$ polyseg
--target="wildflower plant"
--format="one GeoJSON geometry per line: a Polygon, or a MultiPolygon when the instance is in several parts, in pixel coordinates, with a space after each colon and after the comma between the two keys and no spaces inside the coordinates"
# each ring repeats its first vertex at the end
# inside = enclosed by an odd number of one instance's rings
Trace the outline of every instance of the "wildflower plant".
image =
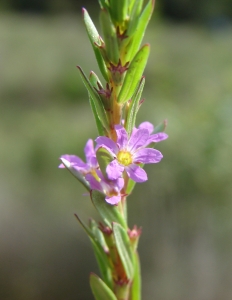
{"type": "Polygon", "coordinates": [[[88,226],[76,215],[77,219],[89,237],[95,254],[100,271],[100,277],[95,274],[91,273],[90,278],[90,284],[95,300],[141,300],[141,284],[139,259],[137,251],[138,241],[142,230],[136,226],[130,229],[127,223],[127,198],[131,193],[136,183],[141,183],[147,180],[147,174],[143,168],[145,164],[159,163],[163,157],[160,151],[154,149],[154,145],[168,137],[164,132],[166,125],[166,120],[155,127],[150,122],[144,122],[136,127],[136,116],[143,101],[141,97],[145,81],[143,74],[148,58],[150,50],[149,44],[141,45],[144,34],[154,8],[154,0],[149,0],[145,3],[141,0],[99,0],[100,8],[100,22],[102,29],[102,37],[98,32],[87,11],[83,8],[83,18],[87,33],[91,44],[101,73],[105,82],[104,85],[92,70],[88,78],[79,65],[80,75],[88,92],[89,101],[99,136],[94,140],[88,139],[84,150],[86,158],[86,162],[74,155],[62,155],[60,168],[67,168],[85,187],[89,193],[92,202],[101,217],[99,223],[90,218],[88,226]]]}

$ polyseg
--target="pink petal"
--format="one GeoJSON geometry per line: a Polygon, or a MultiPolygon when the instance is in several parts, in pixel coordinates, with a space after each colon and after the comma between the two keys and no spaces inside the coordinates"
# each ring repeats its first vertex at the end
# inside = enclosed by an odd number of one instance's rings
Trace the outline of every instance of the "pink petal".
{"type": "Polygon", "coordinates": [[[116,205],[120,202],[121,198],[121,196],[116,196],[110,197],[106,196],[105,201],[106,199],[106,202],[112,205],[116,205]]]}
{"type": "Polygon", "coordinates": [[[115,128],[117,136],[117,143],[120,149],[125,149],[127,145],[128,140],[128,136],[126,131],[124,127],[120,125],[116,125],[115,128]]]}
{"type": "Polygon", "coordinates": [[[168,138],[168,135],[166,133],[162,132],[158,133],[150,135],[149,140],[148,138],[147,145],[148,145],[153,142],[156,143],[164,140],[168,138]]]}
{"type": "MultiPolygon", "coordinates": [[[[62,155],[60,158],[61,162],[64,159],[66,162],[70,167],[73,166],[77,166],[75,165],[82,166],[82,168],[85,164],[78,156],[65,154],[66,155],[62,155]]],[[[65,165],[61,164],[60,163],[59,168],[64,168],[64,166],[65,165]]]]}
{"type": "Polygon", "coordinates": [[[84,149],[85,154],[87,163],[91,163],[90,162],[93,156],[95,156],[94,146],[93,141],[92,139],[89,139],[86,144],[85,148],[84,149]]]}
{"type": "Polygon", "coordinates": [[[110,180],[115,180],[119,178],[124,170],[124,167],[118,164],[117,160],[116,159],[114,160],[107,166],[106,171],[107,175],[110,180]]]}
{"type": "Polygon", "coordinates": [[[154,127],[152,123],[148,122],[144,122],[142,123],[137,127],[140,129],[147,129],[149,132],[150,135],[154,130],[154,127]]]}
{"type": "Polygon", "coordinates": [[[145,145],[149,137],[149,133],[147,129],[139,129],[135,132],[133,132],[128,143],[128,149],[131,153],[140,147],[145,145]]]}
{"type": "Polygon", "coordinates": [[[99,137],[95,140],[97,144],[97,148],[102,147],[106,148],[109,152],[113,154],[113,156],[118,153],[118,147],[116,143],[114,141],[107,137],[101,136],[99,137]]]}
{"type": "Polygon", "coordinates": [[[144,149],[140,149],[133,154],[133,162],[138,163],[142,163],[146,164],[151,163],[156,163],[160,162],[160,161],[163,157],[162,153],[159,151],[155,149],[151,148],[142,148],[144,149]]]}
{"type": "Polygon", "coordinates": [[[147,180],[148,179],[147,176],[146,172],[139,166],[138,166],[134,164],[130,164],[132,165],[128,166],[125,168],[127,173],[130,178],[136,182],[143,182],[147,180]]]}

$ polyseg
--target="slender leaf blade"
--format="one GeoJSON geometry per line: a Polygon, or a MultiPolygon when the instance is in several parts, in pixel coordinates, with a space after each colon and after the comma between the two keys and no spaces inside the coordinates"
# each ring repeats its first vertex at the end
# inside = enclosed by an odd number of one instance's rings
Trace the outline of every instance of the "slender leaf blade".
{"type": "Polygon", "coordinates": [[[104,283],[104,281],[95,274],[91,272],[90,277],[90,284],[92,292],[96,300],[117,300],[116,296],[115,295],[111,289],[104,283]]]}
{"type": "Polygon", "coordinates": [[[139,103],[145,83],[145,77],[142,77],[134,94],[132,97],[131,102],[129,105],[129,107],[126,118],[125,123],[125,127],[128,134],[130,136],[135,125],[136,117],[138,111],[139,103]]]}
{"type": "Polygon", "coordinates": [[[108,71],[105,63],[100,50],[98,46],[102,44],[103,41],[102,41],[98,32],[87,11],[84,8],[82,9],[83,17],[86,29],[89,39],[94,51],[96,59],[98,63],[99,68],[102,74],[106,81],[108,81],[108,71]]]}
{"type": "Polygon", "coordinates": [[[138,253],[135,253],[134,258],[134,277],[132,282],[131,291],[131,299],[136,300],[141,300],[141,276],[140,263],[138,253]]]}
{"type": "Polygon", "coordinates": [[[85,86],[89,93],[96,109],[96,114],[97,112],[98,117],[102,124],[106,129],[107,130],[109,130],[109,124],[105,109],[103,105],[100,97],[94,89],[90,82],[84,73],[80,66],[77,66],[78,70],[79,69],[81,77],[85,85],[85,86]]]}
{"type": "Polygon", "coordinates": [[[118,103],[122,104],[128,101],[132,96],[135,90],[138,83],[141,78],[147,62],[150,50],[150,46],[146,43],[137,53],[133,60],[132,61],[128,69],[121,89],[118,98],[118,103]]]}
{"type": "Polygon", "coordinates": [[[130,241],[129,237],[125,229],[119,224],[114,222],[113,225],[113,231],[115,239],[116,246],[125,271],[128,278],[132,279],[134,274],[133,257],[133,253],[131,248],[130,241]]]}

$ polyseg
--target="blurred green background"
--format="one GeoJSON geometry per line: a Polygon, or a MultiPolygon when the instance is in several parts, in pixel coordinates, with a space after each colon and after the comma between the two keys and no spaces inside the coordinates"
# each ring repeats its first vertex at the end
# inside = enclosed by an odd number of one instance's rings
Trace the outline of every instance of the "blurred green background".
{"type": "MultiPolygon", "coordinates": [[[[88,238],[74,218],[74,213],[78,213],[86,222],[89,217],[98,217],[84,189],[67,171],[57,169],[59,155],[67,153],[83,156],[83,148],[88,138],[96,138],[97,134],[89,106],[87,95],[76,68],[79,63],[86,72],[93,70],[99,73],[79,12],[84,3],[92,14],[98,10],[97,1],[54,1],[1,1],[0,26],[0,138],[1,142],[0,209],[0,300],[52,300],[93,299],[88,282],[89,272],[93,271],[99,274],[88,238]]],[[[160,0],[144,40],[151,43],[152,50],[145,73],[146,81],[144,95],[145,101],[139,113],[138,123],[147,120],[156,124],[167,118],[169,139],[156,146],[165,156],[160,164],[147,166],[149,181],[143,184],[138,184],[133,194],[128,200],[130,225],[142,226],[143,232],[139,247],[142,265],[143,285],[143,299],[168,300],[227,300],[232,298],[232,161],[231,157],[232,145],[232,37],[231,16],[232,6],[229,1],[202,1],[160,0]]]]}

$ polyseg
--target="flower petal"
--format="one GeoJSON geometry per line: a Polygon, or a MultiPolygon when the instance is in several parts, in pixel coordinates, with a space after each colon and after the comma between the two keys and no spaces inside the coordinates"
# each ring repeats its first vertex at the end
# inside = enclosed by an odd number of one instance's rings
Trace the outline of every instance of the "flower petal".
{"type": "Polygon", "coordinates": [[[113,155],[118,153],[118,147],[116,143],[112,140],[110,138],[103,136],[98,137],[96,140],[95,140],[97,144],[97,148],[102,147],[106,148],[107,150],[113,154],[113,155]]]}
{"type": "Polygon", "coordinates": [[[146,121],[146,122],[141,123],[138,127],[138,129],[147,129],[149,132],[150,135],[154,130],[154,127],[152,123],[146,121]]]}
{"type": "Polygon", "coordinates": [[[159,151],[155,149],[151,148],[142,148],[144,149],[140,149],[133,154],[133,162],[136,163],[142,163],[146,164],[151,163],[156,163],[160,162],[160,161],[163,157],[162,153],[159,151]]]}
{"type": "Polygon", "coordinates": [[[149,133],[147,129],[139,129],[135,132],[133,132],[128,143],[128,149],[131,153],[140,147],[145,145],[149,137],[149,133]]]}
{"type": "Polygon", "coordinates": [[[86,158],[87,163],[89,163],[90,164],[92,157],[96,156],[95,154],[93,140],[91,139],[89,139],[86,144],[84,150],[86,158]]]}
{"type": "Polygon", "coordinates": [[[102,187],[100,183],[101,182],[99,182],[94,178],[92,174],[91,175],[90,173],[85,176],[85,177],[88,182],[89,182],[90,186],[91,189],[94,190],[102,191],[102,187]]]}
{"type": "MultiPolygon", "coordinates": [[[[73,166],[77,166],[76,165],[84,167],[86,165],[78,156],[65,154],[64,156],[63,154],[60,158],[61,162],[63,160],[65,160],[67,166],[68,165],[69,167],[73,166]]],[[[59,168],[63,168],[65,167],[62,163],[61,165],[60,163],[59,168]]]]}
{"type": "Polygon", "coordinates": [[[107,166],[106,171],[107,175],[110,180],[114,180],[119,178],[124,170],[124,167],[120,165],[119,164],[116,159],[114,160],[107,166]]]}
{"type": "Polygon", "coordinates": [[[106,196],[105,201],[106,199],[106,202],[112,205],[116,205],[120,202],[121,198],[121,196],[111,196],[113,197],[106,196]]]}
{"type": "Polygon", "coordinates": [[[125,149],[127,145],[128,141],[128,136],[126,131],[124,127],[120,125],[115,125],[115,128],[117,136],[117,143],[120,149],[125,149]]]}
{"type": "Polygon", "coordinates": [[[134,164],[130,164],[132,165],[128,166],[125,168],[127,173],[130,178],[136,182],[143,182],[147,180],[148,179],[147,176],[146,172],[139,166],[138,166],[134,164]]]}
{"type": "Polygon", "coordinates": [[[156,143],[164,140],[168,138],[168,135],[166,134],[167,133],[162,132],[158,133],[150,135],[149,139],[148,137],[147,145],[148,145],[153,142],[156,143]]]}

